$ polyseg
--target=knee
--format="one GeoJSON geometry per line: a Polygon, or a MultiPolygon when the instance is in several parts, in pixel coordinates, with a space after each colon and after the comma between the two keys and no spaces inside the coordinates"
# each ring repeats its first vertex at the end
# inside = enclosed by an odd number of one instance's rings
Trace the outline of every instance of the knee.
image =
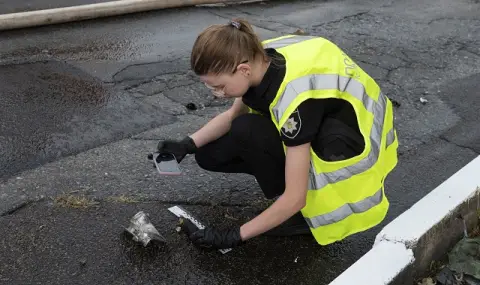
{"type": "Polygon", "coordinates": [[[195,160],[199,167],[203,168],[202,169],[210,171],[213,170],[212,158],[211,157],[210,153],[203,148],[200,148],[195,154],[195,160]]]}
{"type": "Polygon", "coordinates": [[[231,136],[236,140],[243,141],[248,141],[249,137],[254,130],[256,126],[258,127],[262,122],[263,117],[259,115],[253,114],[245,114],[239,116],[233,120],[231,125],[230,132],[231,136]]]}

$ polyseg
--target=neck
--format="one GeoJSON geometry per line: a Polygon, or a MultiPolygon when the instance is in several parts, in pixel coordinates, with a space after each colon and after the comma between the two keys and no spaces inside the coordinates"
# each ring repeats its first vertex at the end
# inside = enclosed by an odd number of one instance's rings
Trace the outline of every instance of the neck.
{"type": "Polygon", "coordinates": [[[269,58],[269,60],[265,62],[266,61],[261,60],[255,64],[255,66],[253,74],[254,75],[251,82],[252,82],[252,86],[257,86],[260,84],[264,77],[269,67],[271,61],[269,58]]]}

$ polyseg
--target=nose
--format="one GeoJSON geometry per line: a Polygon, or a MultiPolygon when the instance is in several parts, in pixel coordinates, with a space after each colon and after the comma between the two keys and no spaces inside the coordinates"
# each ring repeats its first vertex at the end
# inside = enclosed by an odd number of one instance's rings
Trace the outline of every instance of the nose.
{"type": "Polygon", "coordinates": [[[225,97],[225,94],[223,90],[221,91],[214,90],[213,92],[212,90],[212,92],[214,96],[222,98],[225,97]]]}

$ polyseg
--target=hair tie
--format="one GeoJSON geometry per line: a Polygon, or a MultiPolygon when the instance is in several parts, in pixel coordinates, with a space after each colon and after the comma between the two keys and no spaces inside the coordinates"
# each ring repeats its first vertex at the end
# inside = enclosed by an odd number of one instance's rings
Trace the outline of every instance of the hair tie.
{"type": "Polygon", "coordinates": [[[241,24],[239,22],[235,21],[231,21],[230,24],[234,27],[240,30],[241,26],[241,24]]]}

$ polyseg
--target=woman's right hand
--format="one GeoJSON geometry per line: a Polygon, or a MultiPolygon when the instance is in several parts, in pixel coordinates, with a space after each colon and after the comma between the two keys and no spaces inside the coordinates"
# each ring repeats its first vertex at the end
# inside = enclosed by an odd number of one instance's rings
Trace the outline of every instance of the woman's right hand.
{"type": "MultiPolygon", "coordinates": [[[[188,136],[181,140],[169,140],[160,141],[157,146],[157,153],[173,153],[179,163],[182,161],[187,154],[195,153],[198,147],[201,147],[206,144],[219,138],[227,133],[231,126],[232,121],[238,116],[242,114],[248,113],[249,109],[243,102],[241,98],[236,98],[231,108],[212,119],[204,126],[199,130],[190,136],[188,136]]],[[[153,159],[153,155],[149,155],[148,159],[153,159]]]]}
{"type": "Polygon", "coordinates": [[[157,153],[170,153],[174,154],[176,158],[178,163],[179,163],[184,159],[187,154],[191,154],[196,152],[197,148],[194,141],[191,137],[188,136],[181,140],[169,140],[159,141],[157,148],[157,153]]]}

